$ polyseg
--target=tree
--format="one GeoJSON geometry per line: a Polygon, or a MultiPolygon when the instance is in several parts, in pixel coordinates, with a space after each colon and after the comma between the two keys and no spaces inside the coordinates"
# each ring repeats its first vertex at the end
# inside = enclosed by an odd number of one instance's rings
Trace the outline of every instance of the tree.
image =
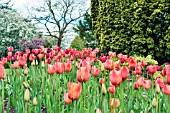
{"type": "Polygon", "coordinates": [[[0,9],[7,9],[11,8],[12,4],[11,6],[11,2],[12,0],[5,1],[5,2],[2,0],[0,0],[0,9]]]}
{"type": "Polygon", "coordinates": [[[29,19],[25,19],[18,14],[15,10],[9,9],[0,9],[0,43],[0,57],[2,57],[6,55],[7,53],[7,47],[9,46],[13,46],[15,50],[16,51],[21,49],[22,48],[18,43],[21,38],[26,38],[24,39],[29,40],[35,37],[37,33],[36,34],[36,29],[34,25],[30,22],[24,20],[28,20],[29,19]]]}
{"type": "Polygon", "coordinates": [[[136,1],[130,0],[123,1],[117,0],[106,0],[102,1],[98,0],[92,0],[92,9],[91,7],[93,21],[92,21],[94,29],[94,33],[98,41],[98,45],[100,46],[101,50],[106,52],[111,50],[120,53],[131,55],[142,55],[146,57],[148,55],[152,55],[154,59],[158,60],[160,64],[166,61],[170,61],[170,38],[169,36],[170,32],[169,28],[170,28],[170,0],[134,0],[136,1]]]}
{"type": "Polygon", "coordinates": [[[93,33],[92,24],[92,20],[91,16],[87,11],[84,15],[84,19],[83,20],[79,20],[79,24],[75,27],[73,28],[76,33],[78,33],[79,37],[83,40],[87,48],[88,47],[94,47],[95,41],[95,39],[93,33]]]}
{"type": "Polygon", "coordinates": [[[41,13],[40,15],[36,15],[32,14],[33,18],[39,23],[43,25],[46,29],[48,35],[57,39],[57,45],[60,46],[63,38],[65,35],[70,29],[70,27],[71,25],[76,23],[76,21],[82,17],[83,17],[83,13],[84,7],[82,7],[82,5],[84,2],[84,0],[44,0],[42,8],[41,6],[35,9],[40,13],[41,13]],[[43,12],[43,16],[42,14],[43,12]]]}

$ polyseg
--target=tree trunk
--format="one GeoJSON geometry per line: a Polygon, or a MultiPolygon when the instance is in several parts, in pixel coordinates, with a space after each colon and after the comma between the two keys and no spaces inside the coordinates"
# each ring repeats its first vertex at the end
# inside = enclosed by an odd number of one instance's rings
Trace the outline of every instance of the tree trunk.
{"type": "Polygon", "coordinates": [[[60,48],[62,39],[60,36],[58,39],[57,46],[59,46],[60,48]]]}

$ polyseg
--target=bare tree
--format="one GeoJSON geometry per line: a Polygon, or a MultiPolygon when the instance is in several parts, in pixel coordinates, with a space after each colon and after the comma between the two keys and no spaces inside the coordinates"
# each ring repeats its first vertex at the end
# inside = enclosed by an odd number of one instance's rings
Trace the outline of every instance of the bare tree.
{"type": "Polygon", "coordinates": [[[75,24],[76,20],[80,19],[82,17],[85,10],[87,11],[89,9],[86,9],[83,5],[85,4],[84,0],[46,0],[43,2],[43,6],[41,6],[37,8],[35,8],[40,14],[32,15],[35,20],[39,23],[43,25],[46,29],[48,37],[49,36],[51,36],[57,39],[57,45],[60,46],[63,38],[66,33],[70,30],[70,27],[68,27],[72,24],[75,24]]]}
{"type": "Polygon", "coordinates": [[[12,5],[11,2],[13,0],[3,1],[5,0],[0,0],[0,9],[7,9],[11,7],[12,7],[13,3],[12,5]]]}

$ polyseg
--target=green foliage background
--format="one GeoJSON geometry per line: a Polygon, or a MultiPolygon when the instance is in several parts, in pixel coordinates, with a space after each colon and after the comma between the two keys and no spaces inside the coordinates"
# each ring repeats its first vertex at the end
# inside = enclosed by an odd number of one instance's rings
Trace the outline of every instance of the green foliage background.
{"type": "Polygon", "coordinates": [[[95,36],[98,41],[98,45],[100,46],[101,50],[106,52],[110,50],[114,51],[118,53],[122,53],[130,55],[142,55],[146,57],[148,54],[151,55],[160,63],[167,61],[170,61],[170,1],[168,0],[120,0],[91,0],[91,10],[92,22],[95,36]]]}
{"type": "Polygon", "coordinates": [[[80,51],[85,47],[85,44],[83,40],[78,36],[77,35],[73,41],[72,40],[71,47],[74,48],[75,48],[80,51]]]}

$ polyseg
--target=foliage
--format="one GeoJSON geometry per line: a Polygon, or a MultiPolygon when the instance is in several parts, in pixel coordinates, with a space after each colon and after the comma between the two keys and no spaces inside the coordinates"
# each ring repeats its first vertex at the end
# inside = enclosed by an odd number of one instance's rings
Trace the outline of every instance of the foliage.
{"type": "Polygon", "coordinates": [[[87,12],[84,14],[84,19],[83,20],[79,20],[79,24],[75,27],[73,28],[76,33],[78,33],[79,37],[83,40],[87,48],[88,47],[94,47],[95,41],[93,34],[92,23],[91,15],[87,12]]]}
{"type": "Polygon", "coordinates": [[[22,48],[18,43],[19,39],[21,39],[23,37],[28,40],[34,37],[35,37],[36,33],[36,29],[31,22],[26,22],[24,18],[19,15],[16,11],[7,9],[0,9],[0,43],[0,57],[5,56],[6,56],[7,52],[7,47],[12,46],[13,46],[16,51],[20,50],[22,48]]]}
{"type": "Polygon", "coordinates": [[[158,65],[158,62],[156,60],[152,59],[152,57],[153,56],[149,55],[146,57],[138,56],[136,55],[134,56],[135,58],[138,62],[145,61],[147,65],[158,65]]]}
{"type": "Polygon", "coordinates": [[[78,36],[77,35],[73,41],[72,40],[71,46],[72,48],[76,48],[78,50],[83,50],[81,49],[85,47],[84,41],[78,36]]]}
{"type": "Polygon", "coordinates": [[[154,0],[140,0],[136,1],[128,0],[124,1],[116,0],[103,0],[105,1],[97,0],[92,0],[91,3],[92,18],[95,36],[98,40],[98,44],[101,48],[101,50],[106,52],[110,50],[115,51],[118,53],[122,53],[132,55],[134,54],[147,56],[149,54],[160,63],[162,63],[166,61],[170,61],[170,35],[170,4],[169,0],[157,0],[157,2],[154,0]]]}
{"type": "Polygon", "coordinates": [[[26,51],[26,49],[30,49],[39,48],[40,46],[44,46],[45,45],[45,41],[41,38],[34,38],[30,41],[22,40],[21,39],[19,43],[26,51]]]}

